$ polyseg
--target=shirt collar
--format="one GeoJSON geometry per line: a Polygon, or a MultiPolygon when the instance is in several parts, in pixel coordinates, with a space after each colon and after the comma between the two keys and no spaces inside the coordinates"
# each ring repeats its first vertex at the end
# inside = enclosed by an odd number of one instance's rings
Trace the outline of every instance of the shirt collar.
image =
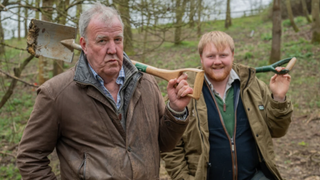
{"type": "MultiPolygon", "coordinates": [[[[226,90],[230,88],[228,87],[231,87],[231,85],[235,80],[239,80],[240,82],[240,79],[236,72],[232,69],[231,70],[229,76],[229,78],[227,84],[226,90]]],[[[215,93],[217,93],[214,88],[212,84],[209,80],[207,76],[205,74],[205,79],[206,81],[209,85],[211,90],[215,93]]]]}
{"type": "MultiPolygon", "coordinates": [[[[119,72],[119,74],[116,80],[117,85],[118,84],[121,84],[121,86],[124,82],[125,76],[125,72],[123,66],[122,66],[119,72]]],[[[94,70],[88,62],[88,64],[90,69],[93,74],[94,78],[100,82],[104,82],[104,81],[94,70]]]]}

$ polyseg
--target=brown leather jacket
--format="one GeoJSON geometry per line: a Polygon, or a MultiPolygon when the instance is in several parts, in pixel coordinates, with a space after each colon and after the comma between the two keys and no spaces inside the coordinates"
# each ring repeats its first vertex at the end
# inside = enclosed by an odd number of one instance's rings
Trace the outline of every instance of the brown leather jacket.
{"type": "Polygon", "coordinates": [[[123,93],[122,99],[123,112],[116,110],[115,104],[101,92],[88,66],[85,58],[82,54],[76,67],[47,81],[39,88],[34,108],[24,132],[19,148],[17,163],[23,179],[57,179],[51,170],[47,156],[56,148],[60,162],[61,179],[114,179],[125,180],[129,179],[144,180],[159,179],[160,151],[168,151],[174,148],[181,137],[189,121],[180,121],[175,119],[166,107],[156,82],[152,76],[138,72],[128,58],[124,56],[124,67],[126,75],[124,86],[119,92],[123,93]],[[119,121],[125,120],[125,130],[119,121]]]}

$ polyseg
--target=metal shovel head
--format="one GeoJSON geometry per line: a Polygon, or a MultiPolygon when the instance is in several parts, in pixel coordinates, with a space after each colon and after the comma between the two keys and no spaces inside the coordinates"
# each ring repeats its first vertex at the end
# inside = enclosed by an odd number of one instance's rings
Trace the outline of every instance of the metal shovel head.
{"type": "Polygon", "coordinates": [[[29,53],[34,55],[37,57],[42,56],[54,59],[62,60],[68,62],[72,62],[73,56],[73,49],[67,48],[59,42],[66,39],[76,39],[77,29],[72,27],[62,25],[34,19],[32,19],[29,25],[29,30],[27,38],[27,42],[28,46],[27,49],[29,53]]]}

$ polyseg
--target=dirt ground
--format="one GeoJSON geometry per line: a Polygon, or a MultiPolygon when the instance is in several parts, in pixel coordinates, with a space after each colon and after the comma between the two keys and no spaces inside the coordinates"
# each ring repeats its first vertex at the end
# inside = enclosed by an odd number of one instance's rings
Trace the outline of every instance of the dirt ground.
{"type": "MultiPolygon", "coordinates": [[[[320,112],[314,112],[309,115],[302,116],[294,115],[289,129],[287,133],[284,137],[280,138],[274,139],[275,152],[276,156],[276,163],[282,176],[287,180],[320,180],[320,130],[320,112]]],[[[164,162],[162,162],[161,170],[160,172],[161,176],[161,180],[169,180],[171,179],[167,174],[164,167],[164,162]]]]}

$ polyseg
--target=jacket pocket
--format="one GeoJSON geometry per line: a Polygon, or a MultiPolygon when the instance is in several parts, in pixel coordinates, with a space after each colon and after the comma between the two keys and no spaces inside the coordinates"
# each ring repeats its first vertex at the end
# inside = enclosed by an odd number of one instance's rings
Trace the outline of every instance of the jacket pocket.
{"type": "Polygon", "coordinates": [[[85,180],[86,178],[86,172],[87,158],[87,154],[85,151],[83,154],[83,158],[81,163],[78,169],[78,173],[79,177],[81,180],[85,180]]]}

